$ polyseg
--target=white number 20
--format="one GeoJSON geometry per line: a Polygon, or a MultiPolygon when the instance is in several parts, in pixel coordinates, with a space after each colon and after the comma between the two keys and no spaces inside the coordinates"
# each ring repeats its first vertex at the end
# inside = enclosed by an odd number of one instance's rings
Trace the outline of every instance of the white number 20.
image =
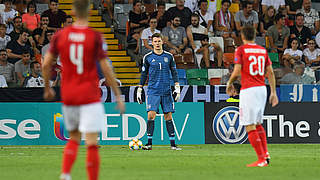
{"type": "Polygon", "coordinates": [[[249,70],[251,75],[254,76],[258,74],[262,76],[264,75],[265,63],[265,57],[263,56],[258,56],[258,58],[255,56],[249,56],[250,65],[249,66],[249,70]],[[258,65],[258,70],[254,70],[254,67],[257,63],[258,65]]]}
{"type": "Polygon", "coordinates": [[[81,44],[77,45],[75,44],[71,44],[70,47],[70,51],[69,53],[71,62],[75,65],[77,66],[77,72],[78,74],[82,74],[83,72],[83,45],[81,44]]]}

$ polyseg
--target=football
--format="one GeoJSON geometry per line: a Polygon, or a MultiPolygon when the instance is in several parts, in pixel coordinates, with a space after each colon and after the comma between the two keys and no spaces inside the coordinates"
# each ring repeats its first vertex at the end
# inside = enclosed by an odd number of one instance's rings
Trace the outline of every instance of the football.
{"type": "Polygon", "coordinates": [[[129,142],[129,148],[132,150],[140,150],[141,149],[143,145],[141,141],[135,138],[133,139],[129,142]]]}

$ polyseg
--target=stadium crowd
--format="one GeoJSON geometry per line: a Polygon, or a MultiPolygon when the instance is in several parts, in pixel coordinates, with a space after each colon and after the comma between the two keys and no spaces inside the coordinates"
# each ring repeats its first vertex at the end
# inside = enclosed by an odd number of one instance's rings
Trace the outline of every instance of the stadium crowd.
{"type": "MultiPolygon", "coordinates": [[[[164,48],[175,56],[178,68],[228,68],[232,71],[233,56],[226,56],[234,53],[236,47],[240,46],[242,42],[239,34],[242,27],[248,24],[253,25],[257,31],[257,39],[256,43],[267,48],[275,70],[277,84],[309,84],[320,83],[320,48],[320,23],[319,12],[312,8],[311,0],[217,0],[213,1],[201,0],[166,0],[162,1],[150,0],[141,1],[137,0],[94,0],[95,8],[101,5],[104,9],[103,13],[108,16],[107,21],[113,22],[113,3],[132,3],[132,9],[129,13],[127,48],[128,53],[141,68],[143,56],[152,50],[150,37],[155,33],[159,32],[163,35],[165,44],[164,48]],[[190,64],[179,64],[180,60],[193,62],[190,64]],[[166,8],[169,2],[172,7],[166,8]]],[[[67,16],[65,12],[58,8],[58,0],[43,1],[28,0],[22,1],[2,0],[4,9],[0,9],[0,87],[43,87],[43,81],[40,70],[33,70],[37,65],[31,63],[35,61],[40,64],[44,54],[48,50],[50,41],[54,33],[60,29],[72,24],[73,20],[71,16],[67,16]],[[36,3],[49,3],[49,9],[38,15],[36,3]]],[[[59,62],[56,62],[51,80],[53,85],[59,85],[60,75],[60,70],[59,62]]],[[[221,84],[225,84],[230,73],[222,77],[221,84]]]]}

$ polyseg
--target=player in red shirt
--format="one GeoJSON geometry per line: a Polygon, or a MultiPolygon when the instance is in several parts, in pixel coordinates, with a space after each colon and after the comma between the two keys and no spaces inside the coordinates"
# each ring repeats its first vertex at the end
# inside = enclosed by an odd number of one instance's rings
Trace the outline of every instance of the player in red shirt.
{"type": "Polygon", "coordinates": [[[97,180],[98,176],[100,160],[98,151],[97,140],[98,134],[104,126],[104,108],[100,99],[100,90],[98,84],[97,62],[99,62],[101,68],[104,75],[115,94],[119,110],[123,113],[125,109],[124,104],[120,98],[120,91],[115,80],[113,71],[107,61],[105,53],[102,48],[102,36],[97,32],[88,27],[88,19],[90,0],[73,0],[73,8],[77,19],[74,25],[64,28],[55,34],[51,42],[49,51],[46,53],[43,66],[43,76],[45,81],[44,98],[49,101],[54,98],[55,94],[54,90],[49,87],[49,82],[52,64],[59,54],[62,65],[62,71],[61,93],[63,104],[63,111],[65,126],[69,133],[70,138],[64,150],[62,168],[61,180],[71,180],[70,174],[72,166],[77,156],[78,146],[81,139],[81,133],[85,133],[85,142],[87,146],[87,164],[86,166],[89,180],[97,180]]]}
{"type": "Polygon", "coordinates": [[[227,84],[227,92],[229,95],[233,95],[233,87],[232,83],[241,75],[241,84],[239,110],[240,108],[240,125],[245,126],[248,134],[248,138],[258,157],[258,161],[247,165],[247,167],[262,167],[268,165],[270,158],[267,148],[267,144],[265,131],[262,125],[263,121],[263,117],[267,96],[267,92],[265,84],[265,74],[269,81],[271,92],[269,100],[273,107],[278,104],[278,98],[276,94],[275,79],[272,67],[272,64],[268,56],[266,49],[260,46],[255,44],[255,39],[256,31],[254,27],[250,26],[244,26],[241,31],[241,37],[243,40],[243,45],[237,48],[235,52],[235,58],[234,62],[235,64],[233,72],[227,84]]]}

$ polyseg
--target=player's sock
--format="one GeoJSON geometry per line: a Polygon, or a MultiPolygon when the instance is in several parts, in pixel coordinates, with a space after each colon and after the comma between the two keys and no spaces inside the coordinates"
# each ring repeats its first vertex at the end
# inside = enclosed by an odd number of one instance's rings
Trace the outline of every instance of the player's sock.
{"type": "Polygon", "coordinates": [[[166,126],[169,137],[170,142],[171,146],[176,146],[175,143],[175,137],[174,128],[173,121],[171,120],[166,120],[166,126]]]}
{"type": "Polygon", "coordinates": [[[148,145],[152,145],[152,140],[154,129],[154,120],[148,120],[147,123],[147,133],[148,141],[148,145]]]}
{"type": "Polygon", "coordinates": [[[68,140],[68,141],[64,149],[63,155],[62,168],[62,173],[65,174],[70,174],[71,169],[77,157],[78,147],[79,145],[77,141],[72,140],[68,140]]]}
{"type": "Polygon", "coordinates": [[[257,125],[256,128],[257,131],[261,140],[262,146],[265,153],[268,154],[267,143],[266,134],[264,129],[262,125],[257,125]]]}
{"type": "Polygon", "coordinates": [[[87,165],[86,163],[88,178],[89,176],[89,180],[97,180],[98,178],[99,171],[100,159],[99,155],[98,146],[96,145],[92,145],[87,147],[87,165]]]}
{"type": "Polygon", "coordinates": [[[260,160],[264,159],[265,155],[265,153],[262,147],[262,145],[261,140],[257,131],[258,130],[253,130],[249,132],[248,133],[248,138],[250,143],[254,149],[257,155],[259,160],[260,160]]]}

